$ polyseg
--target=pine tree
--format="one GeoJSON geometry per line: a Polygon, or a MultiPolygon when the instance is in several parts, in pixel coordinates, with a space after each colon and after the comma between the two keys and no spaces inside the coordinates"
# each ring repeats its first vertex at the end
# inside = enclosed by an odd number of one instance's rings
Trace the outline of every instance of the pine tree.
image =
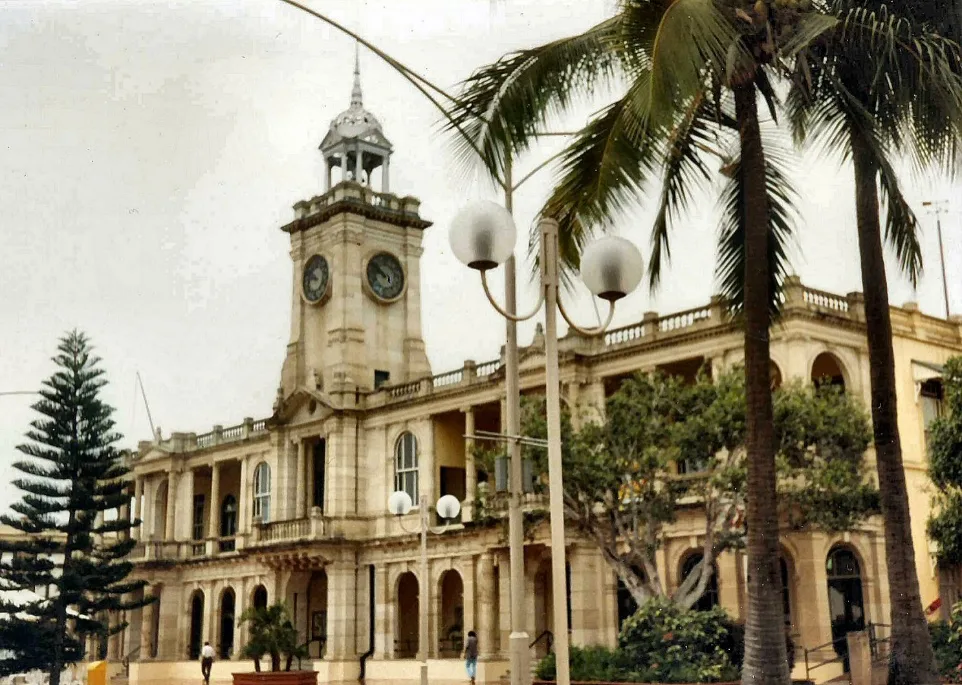
{"type": "Polygon", "coordinates": [[[130,503],[131,495],[124,458],[114,445],[121,437],[114,430],[113,409],[100,398],[106,380],[86,336],[74,330],[61,339],[54,359],[58,371],[44,381],[33,409],[39,414],[26,434],[27,442],[16,447],[26,458],[13,465],[22,475],[13,484],[24,493],[21,500],[11,505],[14,515],[0,515],[2,522],[24,533],[22,541],[0,542],[0,588],[31,591],[39,587],[49,588],[49,598],[39,598],[17,607],[0,605],[0,641],[5,653],[0,659],[0,675],[39,669],[48,673],[50,685],[59,685],[62,668],[83,659],[86,638],[95,637],[100,653],[88,657],[104,656],[107,638],[126,627],[116,620],[112,626],[109,617],[145,605],[145,601],[127,599],[146,583],[127,579],[134,566],[125,559],[135,544],[128,532],[135,523],[119,515],[121,507],[130,503]]]}

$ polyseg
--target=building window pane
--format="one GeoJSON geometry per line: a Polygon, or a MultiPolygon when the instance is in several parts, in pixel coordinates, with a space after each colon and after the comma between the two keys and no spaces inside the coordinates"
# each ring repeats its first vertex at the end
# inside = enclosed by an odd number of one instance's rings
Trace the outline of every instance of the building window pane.
{"type": "Polygon", "coordinates": [[[406,432],[398,440],[395,447],[395,489],[406,492],[411,498],[416,506],[419,500],[418,493],[418,466],[417,443],[413,434],[406,432]]]}
{"type": "Polygon", "coordinates": [[[204,538],[204,505],[205,497],[202,493],[194,496],[193,518],[192,525],[192,538],[195,540],[200,540],[204,538]]]}
{"type": "Polygon", "coordinates": [[[270,522],[270,505],[271,475],[270,466],[265,462],[261,462],[256,468],[254,474],[254,499],[253,516],[255,520],[264,523],[270,522]]]}

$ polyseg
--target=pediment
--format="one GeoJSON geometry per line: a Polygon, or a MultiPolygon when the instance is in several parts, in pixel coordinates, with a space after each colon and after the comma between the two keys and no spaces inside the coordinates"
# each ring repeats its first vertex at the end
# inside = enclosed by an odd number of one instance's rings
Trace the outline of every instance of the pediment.
{"type": "Polygon", "coordinates": [[[522,372],[543,370],[546,365],[546,359],[544,350],[539,348],[528,348],[520,351],[519,362],[519,370],[522,372]]]}
{"type": "Polygon", "coordinates": [[[338,409],[328,395],[318,390],[313,390],[303,387],[298,387],[279,402],[269,422],[272,425],[294,425],[325,418],[333,413],[338,409]]]}

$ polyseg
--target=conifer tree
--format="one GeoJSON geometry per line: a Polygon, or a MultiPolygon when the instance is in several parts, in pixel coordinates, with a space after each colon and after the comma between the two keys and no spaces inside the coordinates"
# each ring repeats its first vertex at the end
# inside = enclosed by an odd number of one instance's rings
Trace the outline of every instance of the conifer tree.
{"type": "Polygon", "coordinates": [[[0,521],[24,533],[23,540],[0,543],[0,589],[25,592],[47,587],[49,598],[40,596],[16,606],[0,604],[0,640],[5,652],[0,659],[0,675],[39,669],[48,673],[50,685],[59,685],[62,668],[83,658],[103,656],[107,638],[126,626],[108,618],[143,605],[145,601],[128,599],[145,584],[128,578],[134,566],[125,559],[135,544],[128,532],[135,523],[118,514],[131,498],[128,469],[115,445],[121,436],[114,431],[113,410],[100,396],[107,381],[87,337],[75,330],[61,339],[54,361],[58,370],[43,383],[33,410],[39,414],[26,434],[26,442],[16,448],[25,457],[13,465],[22,475],[12,482],[24,495],[10,506],[14,513],[0,516],[0,521]],[[100,654],[85,655],[85,641],[94,637],[100,654]]]}

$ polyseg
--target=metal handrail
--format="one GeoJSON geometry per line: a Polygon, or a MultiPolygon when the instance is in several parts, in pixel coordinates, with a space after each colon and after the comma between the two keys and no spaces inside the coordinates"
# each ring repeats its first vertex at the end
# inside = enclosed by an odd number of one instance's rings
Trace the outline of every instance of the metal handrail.
{"type": "MultiPolygon", "coordinates": [[[[310,639],[298,647],[301,648],[309,647],[312,643],[317,642],[321,645],[319,658],[324,659],[324,651],[326,647],[327,635],[310,639]]],[[[302,657],[297,655],[298,670],[301,670],[302,662],[302,657]]]]}
{"type": "Polygon", "coordinates": [[[122,658],[122,663],[126,676],[129,677],[129,670],[131,658],[132,657],[140,652],[142,647],[138,646],[131,651],[122,658]]]}
{"type": "Polygon", "coordinates": [[[806,680],[811,680],[811,672],[820,667],[833,663],[844,661],[844,657],[836,651],[835,656],[829,659],[818,662],[814,664],[810,664],[809,655],[816,652],[824,650],[829,647],[834,648],[836,644],[846,642],[848,637],[844,636],[812,648],[804,648],[806,676],[806,680]]]}
{"type": "Polygon", "coordinates": [[[546,629],[529,644],[529,649],[533,648],[544,639],[549,654],[552,650],[554,638],[552,631],[546,629]]]}

